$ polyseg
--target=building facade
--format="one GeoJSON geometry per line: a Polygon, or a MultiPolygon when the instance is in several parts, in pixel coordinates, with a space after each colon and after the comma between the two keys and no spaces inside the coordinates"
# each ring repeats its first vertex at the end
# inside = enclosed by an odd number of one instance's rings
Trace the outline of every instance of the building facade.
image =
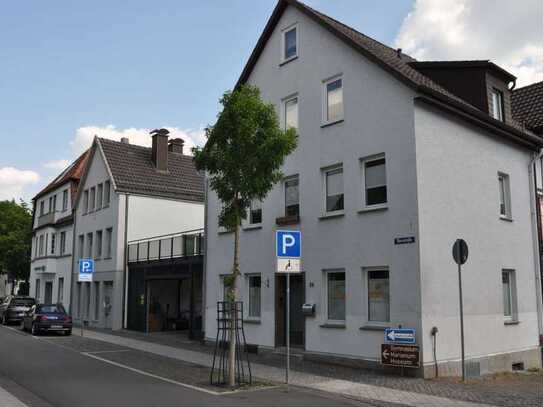
{"type": "MultiPolygon", "coordinates": [[[[436,363],[442,374],[460,374],[458,274],[450,252],[456,238],[466,239],[471,252],[464,268],[464,303],[467,358],[483,373],[506,370],[519,363],[526,367],[540,367],[539,334],[541,330],[541,286],[537,242],[534,164],[543,143],[534,131],[521,126],[512,119],[510,84],[515,77],[488,61],[420,63],[294,0],[279,1],[238,82],[259,86],[263,99],[276,105],[281,125],[297,127],[299,137],[297,150],[286,159],[283,170],[286,179],[272,190],[263,202],[253,202],[241,232],[241,268],[243,275],[238,287],[244,302],[247,341],[265,348],[278,348],[286,344],[285,277],[276,273],[275,232],[284,228],[303,232],[302,273],[291,278],[290,342],[308,355],[347,358],[373,365],[378,363],[386,327],[414,327],[423,362],[419,373],[430,376],[436,363]],[[302,316],[301,304],[315,304],[315,316],[302,316]],[[432,328],[438,328],[434,361],[432,328]]],[[[206,262],[206,337],[212,341],[216,332],[216,303],[224,298],[223,278],[231,272],[234,236],[217,226],[221,205],[213,192],[208,190],[206,262]]]]}
{"type": "Polygon", "coordinates": [[[130,144],[128,139],[118,142],[105,139],[95,138],[81,184],[75,212],[75,219],[72,297],[72,313],[76,322],[87,321],[90,326],[113,329],[120,329],[127,326],[129,303],[128,289],[131,277],[128,265],[128,247],[131,242],[190,230],[203,229],[203,178],[195,169],[190,156],[183,155],[183,142],[180,138],[168,141],[168,136],[164,134],[154,134],[152,149],[130,144]],[[95,267],[92,282],[78,282],[79,259],[94,259],[95,267]]]}

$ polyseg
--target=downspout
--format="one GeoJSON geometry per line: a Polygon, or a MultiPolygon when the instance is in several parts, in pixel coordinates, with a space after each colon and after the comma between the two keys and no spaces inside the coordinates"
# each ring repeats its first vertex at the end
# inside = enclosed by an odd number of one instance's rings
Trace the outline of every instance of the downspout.
{"type": "Polygon", "coordinates": [[[127,296],[128,285],[127,281],[128,275],[127,267],[128,255],[127,234],[128,226],[128,212],[129,204],[128,206],[129,198],[129,194],[125,194],[125,209],[124,232],[124,237],[123,244],[124,248],[123,271],[123,297],[122,304],[123,302],[122,313],[122,325],[123,329],[127,328],[127,296]]]}
{"type": "Polygon", "coordinates": [[[533,154],[533,157],[529,165],[530,183],[532,184],[530,190],[531,199],[530,199],[532,226],[534,261],[536,299],[537,313],[538,331],[540,335],[543,334],[543,323],[542,319],[543,315],[542,289],[541,278],[541,259],[539,235],[540,225],[540,219],[537,218],[537,185],[536,162],[539,159],[543,156],[543,150],[538,154],[533,154]]]}
{"type": "Polygon", "coordinates": [[[70,280],[69,284],[70,288],[69,309],[69,312],[73,319],[74,316],[73,313],[73,303],[74,281],[74,272],[76,264],[76,230],[77,210],[74,208],[72,208],[73,214],[73,221],[72,244],[72,266],[69,275],[70,280]]]}
{"type": "Polygon", "coordinates": [[[207,303],[206,292],[207,270],[208,244],[208,181],[207,176],[204,175],[204,241],[204,251],[203,264],[202,287],[202,341],[205,342],[206,318],[207,303]]]}

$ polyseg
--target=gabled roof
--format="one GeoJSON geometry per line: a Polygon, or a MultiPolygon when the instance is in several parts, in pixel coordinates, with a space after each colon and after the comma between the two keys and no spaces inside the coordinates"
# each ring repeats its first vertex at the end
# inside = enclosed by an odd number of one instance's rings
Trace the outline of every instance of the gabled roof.
{"type": "Polygon", "coordinates": [[[515,120],[526,125],[528,127],[539,133],[543,133],[543,81],[520,88],[516,89],[512,92],[512,113],[515,120]]]}
{"type": "Polygon", "coordinates": [[[441,108],[450,108],[453,113],[464,116],[470,116],[471,121],[495,131],[495,132],[529,148],[536,149],[543,147],[543,139],[526,133],[513,126],[494,119],[484,112],[478,109],[464,100],[449,92],[431,79],[409,65],[416,60],[401,52],[387,46],[326,15],[319,12],[296,0],[279,0],[238,80],[236,88],[247,81],[276,25],[279,21],[284,11],[289,5],[294,7],[327,30],[399,80],[419,93],[424,95],[426,100],[436,101],[441,108]]]}
{"type": "Polygon", "coordinates": [[[34,201],[46,194],[65,184],[69,181],[74,181],[78,182],[80,180],[81,176],[89,155],[89,149],[81,155],[72,163],[59,175],[55,179],[39,192],[35,196],[33,199],[34,201]]]}
{"type": "Polygon", "coordinates": [[[151,158],[151,148],[119,142],[102,138],[96,138],[96,143],[100,146],[111,174],[116,192],[122,192],[198,202],[204,202],[204,176],[197,171],[193,162],[193,157],[172,152],[168,152],[168,172],[157,172],[151,158]]]}

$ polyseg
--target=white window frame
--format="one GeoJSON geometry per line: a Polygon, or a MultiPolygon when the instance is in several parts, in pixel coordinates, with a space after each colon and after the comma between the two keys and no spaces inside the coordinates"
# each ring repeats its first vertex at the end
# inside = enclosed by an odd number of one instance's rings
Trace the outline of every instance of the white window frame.
{"type": "Polygon", "coordinates": [[[63,195],[62,210],[63,212],[67,210],[68,209],[69,191],[70,190],[66,189],[63,191],[63,195]]]}
{"type": "Polygon", "coordinates": [[[62,231],[61,233],[60,231],[60,255],[64,255],[66,252],[66,235],[67,237],[66,231],[62,231]]]}
{"type": "Polygon", "coordinates": [[[292,175],[284,178],[282,185],[283,187],[283,208],[284,216],[293,216],[287,214],[286,190],[286,184],[291,181],[297,180],[298,184],[298,215],[296,216],[300,217],[301,215],[301,204],[300,183],[300,178],[299,174],[294,174],[292,175]]]}
{"type": "Polygon", "coordinates": [[[518,322],[518,302],[516,280],[516,273],[514,269],[502,269],[500,274],[501,279],[502,305],[502,309],[503,317],[505,322],[518,322]],[[505,312],[505,304],[503,304],[503,274],[507,273],[509,277],[509,298],[510,302],[511,314],[506,316],[505,312]]]}
{"type": "Polygon", "coordinates": [[[503,172],[498,172],[498,189],[499,215],[501,219],[508,220],[512,220],[512,204],[511,199],[510,176],[503,172]],[[501,188],[503,184],[504,203],[501,198],[502,192],[501,188]],[[504,206],[504,214],[501,209],[502,203],[504,206]]]}
{"type": "Polygon", "coordinates": [[[372,325],[381,326],[389,326],[391,322],[391,297],[390,270],[388,266],[373,266],[369,267],[362,267],[363,278],[362,280],[364,284],[362,296],[364,302],[365,316],[365,324],[372,325]],[[370,320],[369,295],[369,274],[374,271],[387,271],[389,278],[389,321],[380,321],[370,320]]]}
{"type": "Polygon", "coordinates": [[[282,118],[283,126],[282,126],[284,130],[288,130],[287,123],[287,104],[292,101],[296,100],[296,120],[297,126],[293,128],[295,128],[298,132],[299,122],[299,106],[300,100],[297,92],[288,96],[283,99],[282,100],[282,118]]]}
{"type": "Polygon", "coordinates": [[[322,85],[322,126],[325,126],[344,121],[345,109],[344,81],[343,74],[338,74],[334,76],[327,79],[323,80],[322,85]],[[328,91],[327,86],[331,83],[336,81],[341,79],[342,99],[342,109],[341,116],[332,120],[328,120],[328,91]]]}
{"type": "Polygon", "coordinates": [[[504,122],[504,96],[503,92],[496,88],[491,88],[492,104],[492,110],[491,114],[494,119],[504,122]]]}
{"type": "Polygon", "coordinates": [[[322,215],[323,217],[340,215],[345,213],[345,193],[344,170],[343,163],[339,163],[331,166],[326,167],[321,169],[322,187],[322,197],[323,195],[322,204],[322,215]],[[342,171],[343,195],[343,209],[332,211],[327,211],[327,174],[334,171],[339,169],[343,170],[342,171]]]}
{"type": "Polygon", "coordinates": [[[346,325],[347,313],[348,309],[347,304],[347,274],[345,269],[338,268],[340,269],[327,269],[323,270],[324,283],[323,286],[324,290],[323,295],[324,302],[323,300],[324,307],[323,309],[324,315],[324,319],[326,322],[326,324],[336,325],[340,325],[342,326],[346,325]],[[333,274],[336,273],[343,273],[345,278],[345,319],[341,320],[329,319],[329,311],[328,286],[329,282],[328,278],[329,274],[333,274]]]}
{"type": "Polygon", "coordinates": [[[111,184],[110,180],[106,180],[104,183],[103,194],[103,208],[105,208],[109,206],[110,205],[111,197],[111,184]]]}
{"type": "Polygon", "coordinates": [[[252,201],[249,205],[248,212],[249,212],[247,218],[249,227],[254,227],[261,226],[263,221],[263,201],[260,201],[257,199],[252,201]],[[260,202],[260,222],[252,222],[252,218],[253,202],[258,202],[256,201],[260,202]]]}
{"type": "Polygon", "coordinates": [[[297,21],[296,23],[292,24],[281,30],[281,39],[280,58],[281,64],[283,64],[298,58],[299,54],[300,34],[299,29],[297,21]],[[295,55],[286,58],[286,34],[295,29],[296,31],[296,51],[295,55]]]}
{"type": "Polygon", "coordinates": [[[385,153],[381,153],[370,156],[364,157],[360,159],[361,179],[361,199],[362,205],[361,210],[365,211],[383,209],[387,208],[389,199],[388,187],[387,166],[387,162],[386,158],[385,153]],[[374,161],[383,160],[385,160],[385,178],[386,196],[387,194],[386,202],[372,205],[368,205],[367,200],[366,175],[366,164],[374,161]]]}
{"type": "Polygon", "coordinates": [[[113,228],[107,228],[106,231],[106,244],[105,259],[108,259],[112,257],[113,234],[113,228]]]}
{"type": "Polygon", "coordinates": [[[246,319],[260,321],[262,314],[262,277],[261,273],[250,273],[246,274],[245,273],[246,283],[247,307],[246,315],[246,319]],[[250,315],[251,305],[251,300],[250,291],[251,287],[250,282],[251,284],[251,278],[260,277],[260,295],[259,314],[258,316],[250,315]]]}
{"type": "Polygon", "coordinates": [[[101,259],[103,254],[103,231],[99,229],[96,233],[95,253],[95,258],[97,259],[101,259]]]}
{"type": "Polygon", "coordinates": [[[97,211],[103,207],[103,183],[99,183],[97,186],[96,191],[96,204],[95,206],[97,211]]]}
{"type": "Polygon", "coordinates": [[[89,191],[90,190],[86,189],[83,194],[83,214],[87,214],[89,211],[89,191]]]}

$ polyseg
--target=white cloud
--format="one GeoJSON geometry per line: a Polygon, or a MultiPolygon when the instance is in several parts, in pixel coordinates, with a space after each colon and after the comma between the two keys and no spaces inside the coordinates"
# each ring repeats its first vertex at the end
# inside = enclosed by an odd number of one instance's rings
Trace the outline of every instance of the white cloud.
{"type": "Polygon", "coordinates": [[[60,171],[66,168],[67,168],[71,161],[69,160],[61,159],[59,160],[58,160],[47,162],[42,167],[53,170],[58,170],[60,171]]]}
{"type": "MultiPolygon", "coordinates": [[[[99,137],[120,141],[122,137],[127,137],[131,144],[135,144],[145,146],[151,146],[151,135],[148,133],[153,129],[141,128],[136,128],[118,129],[113,125],[109,125],[104,127],[96,126],[89,126],[81,127],[76,130],[75,138],[70,143],[74,158],[90,147],[95,135],[99,137]]],[[[176,127],[163,126],[170,131],[169,138],[181,138],[185,141],[184,148],[185,154],[190,154],[193,146],[202,146],[205,142],[205,132],[202,128],[197,130],[191,129],[182,130],[176,127]]]]}
{"type": "Polygon", "coordinates": [[[395,41],[395,46],[400,47],[408,54],[420,60],[489,59],[518,77],[517,86],[523,86],[543,79],[543,25],[540,20],[543,13],[543,2],[539,0],[524,0],[521,5],[517,2],[508,0],[498,0],[491,2],[472,0],[415,0],[413,8],[404,21],[395,41]]]}
{"type": "Polygon", "coordinates": [[[27,193],[26,188],[35,184],[40,180],[40,176],[36,172],[28,170],[22,170],[12,167],[2,167],[0,170],[0,200],[26,198],[27,193]]]}

